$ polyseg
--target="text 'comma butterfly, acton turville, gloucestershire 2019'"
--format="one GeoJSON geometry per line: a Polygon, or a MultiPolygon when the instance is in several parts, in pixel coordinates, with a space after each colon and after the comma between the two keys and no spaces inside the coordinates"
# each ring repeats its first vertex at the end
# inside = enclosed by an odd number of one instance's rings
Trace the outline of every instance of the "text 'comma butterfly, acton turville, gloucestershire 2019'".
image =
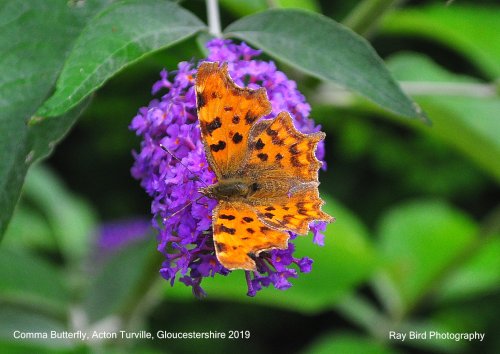
{"type": "Polygon", "coordinates": [[[213,237],[217,258],[223,266],[229,269],[257,270],[254,259],[262,251],[288,248],[289,231],[299,234],[307,234],[310,221],[332,222],[333,218],[320,209],[323,204],[318,191],[318,170],[322,164],[315,155],[317,145],[326,135],[322,132],[303,134],[296,129],[289,112],[282,112],[272,119],[261,118],[271,113],[271,106],[264,88],[253,90],[237,86],[229,76],[226,63],[203,62],[199,67],[196,80],[196,96],[202,139],[210,167],[216,175],[217,183],[199,190],[202,194],[219,202],[212,215],[213,237]]]}

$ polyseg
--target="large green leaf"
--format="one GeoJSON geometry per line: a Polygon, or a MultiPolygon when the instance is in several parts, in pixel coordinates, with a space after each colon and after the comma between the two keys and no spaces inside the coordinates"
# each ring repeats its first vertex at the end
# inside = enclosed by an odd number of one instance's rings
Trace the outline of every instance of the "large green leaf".
{"type": "Polygon", "coordinates": [[[52,233],[52,231],[49,224],[41,212],[21,201],[15,211],[5,234],[3,242],[3,247],[16,248],[23,248],[41,250],[48,252],[57,250],[57,245],[52,233]]]}
{"type": "MultiPolygon", "coordinates": [[[[53,350],[72,346],[72,341],[69,339],[62,339],[50,338],[51,330],[60,333],[68,330],[65,324],[60,320],[42,313],[44,311],[36,312],[25,308],[9,305],[2,305],[2,309],[0,312],[0,343],[0,350],[3,347],[8,347],[8,345],[2,345],[1,342],[10,340],[17,344],[25,345],[17,348],[13,345],[8,351],[2,351],[2,353],[27,353],[34,352],[39,353],[39,350],[30,351],[26,348],[34,349],[38,346],[49,348],[53,350]],[[47,338],[32,338],[18,339],[14,338],[14,331],[20,331],[15,335],[35,333],[47,333],[47,338]]],[[[42,350],[41,353],[47,353],[42,350]]]]}
{"type": "Polygon", "coordinates": [[[353,354],[387,354],[396,353],[398,352],[374,339],[368,337],[364,337],[350,333],[336,333],[334,334],[322,336],[306,349],[303,353],[312,354],[348,353],[353,354]]]}
{"type": "Polygon", "coordinates": [[[155,278],[159,276],[157,272],[151,270],[151,264],[155,271],[159,269],[158,257],[156,255],[153,243],[149,240],[143,241],[144,240],[131,243],[111,256],[105,263],[97,275],[93,279],[85,295],[83,303],[83,307],[91,324],[109,315],[124,311],[130,310],[128,306],[137,304],[130,304],[134,300],[138,301],[141,299],[135,299],[138,293],[146,291],[148,289],[142,289],[153,273],[155,278]]]}
{"type": "Polygon", "coordinates": [[[493,79],[500,77],[500,42],[497,38],[500,31],[500,10],[498,6],[485,7],[466,5],[456,2],[451,6],[442,6],[442,4],[434,4],[426,7],[416,8],[405,8],[388,14],[384,19],[380,28],[382,32],[398,35],[422,36],[430,38],[457,50],[475,64],[493,79]]]}
{"type": "Polygon", "coordinates": [[[484,169],[500,180],[500,163],[498,157],[500,153],[500,121],[497,116],[500,111],[500,97],[482,97],[477,95],[479,90],[475,85],[481,85],[480,81],[473,78],[450,73],[440,67],[424,56],[416,54],[406,53],[392,57],[388,62],[388,66],[398,79],[407,83],[410,88],[414,85],[419,85],[430,90],[427,95],[423,89],[416,99],[432,117],[433,125],[430,129],[416,125],[416,127],[436,136],[456,148],[474,161],[484,169]],[[456,90],[456,93],[450,92],[453,88],[462,89],[462,93],[456,90]],[[441,88],[440,95],[432,90],[441,88]]]}
{"type": "MultiPolygon", "coordinates": [[[[327,227],[325,246],[321,247],[313,244],[310,236],[295,239],[297,257],[308,256],[314,260],[312,272],[307,274],[302,274],[298,279],[292,280],[293,286],[285,291],[280,291],[273,288],[261,290],[253,299],[246,296],[247,288],[243,271],[234,271],[226,278],[220,276],[205,279],[202,284],[208,295],[208,299],[222,299],[262,304],[285,308],[293,311],[310,312],[316,312],[333,307],[345,295],[370,276],[375,267],[376,262],[372,248],[368,240],[367,231],[358,219],[342,206],[327,199],[325,210],[336,217],[337,221],[327,227]]],[[[174,287],[166,289],[166,296],[185,299],[192,299],[191,291],[182,284],[177,282],[174,287]]]]}
{"type": "Polygon", "coordinates": [[[500,238],[498,234],[486,240],[476,248],[472,248],[470,256],[465,261],[463,265],[459,267],[440,283],[436,293],[439,299],[445,301],[461,300],[487,293],[500,290],[500,238]]]}
{"type": "Polygon", "coordinates": [[[5,301],[14,303],[27,305],[30,307],[37,307],[45,311],[52,311],[62,315],[69,302],[69,292],[64,282],[64,279],[60,271],[50,264],[30,254],[16,250],[9,250],[4,247],[0,249],[0,303],[5,301]]]}
{"type": "Polygon", "coordinates": [[[76,262],[82,259],[89,249],[90,243],[90,236],[95,226],[96,220],[91,208],[82,200],[75,196],[69,191],[52,171],[42,165],[35,165],[29,172],[26,179],[23,196],[39,209],[41,214],[44,215],[50,227],[57,244],[61,252],[69,262],[76,262]]]}
{"type": "Polygon", "coordinates": [[[332,81],[362,95],[386,109],[406,117],[417,118],[426,121],[426,116],[414,102],[406,96],[385,67],[383,62],[368,42],[352,31],[338,23],[319,14],[305,11],[287,9],[289,10],[272,10],[249,16],[237,21],[226,28],[224,32],[226,36],[239,38],[255,45],[276,58],[312,75],[321,79],[332,81]]]}
{"type": "Polygon", "coordinates": [[[76,6],[76,2],[66,2],[57,0],[37,1],[7,0],[2,2],[0,9],[0,95],[0,236],[4,232],[18,198],[27,169],[33,161],[48,154],[69,129],[81,111],[82,107],[77,107],[60,118],[57,122],[44,122],[34,127],[29,127],[26,123],[49,93],[56,79],[68,50],[88,16],[100,6],[92,0],[76,6]]]}
{"type": "Polygon", "coordinates": [[[402,307],[400,311],[405,312],[412,308],[425,295],[431,291],[450,269],[462,254],[474,241],[477,228],[473,221],[457,210],[442,202],[425,200],[412,202],[395,207],[384,216],[379,226],[379,245],[380,257],[386,261],[384,272],[397,293],[402,307]]]}
{"type": "Polygon", "coordinates": [[[80,102],[91,93],[101,86],[108,79],[117,72],[156,50],[168,47],[188,37],[205,28],[204,24],[192,14],[172,2],[161,0],[130,0],[118,2],[100,12],[89,22],[77,40],[65,64],[62,72],[57,82],[56,90],[53,96],[46,101],[36,114],[42,117],[60,115],[80,102]]]}

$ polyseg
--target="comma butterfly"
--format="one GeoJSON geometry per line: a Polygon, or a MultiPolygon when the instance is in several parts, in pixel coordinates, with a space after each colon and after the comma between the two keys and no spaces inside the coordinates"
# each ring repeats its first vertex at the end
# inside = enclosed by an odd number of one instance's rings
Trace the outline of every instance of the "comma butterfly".
{"type": "Polygon", "coordinates": [[[289,231],[299,234],[307,234],[310,221],[332,222],[333,218],[321,210],[323,203],[318,191],[318,170],[322,164],[315,156],[316,145],[326,136],[322,131],[305,135],[296,129],[288,112],[282,112],[272,119],[258,119],[272,112],[265,88],[254,90],[237,86],[228,74],[227,63],[204,62],[199,67],[196,80],[196,98],[202,138],[208,161],[217,178],[217,183],[200,189],[200,193],[219,202],[212,215],[214,245],[219,262],[228,269],[256,270],[255,258],[263,251],[288,248],[289,231]]]}

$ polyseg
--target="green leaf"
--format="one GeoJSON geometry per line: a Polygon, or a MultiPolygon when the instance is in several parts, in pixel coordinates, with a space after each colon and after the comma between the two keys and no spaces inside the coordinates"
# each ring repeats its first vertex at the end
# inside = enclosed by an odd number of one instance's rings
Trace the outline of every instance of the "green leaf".
{"type": "Polygon", "coordinates": [[[335,333],[337,334],[326,335],[317,340],[302,353],[309,354],[323,354],[338,353],[361,354],[390,354],[398,352],[384,345],[377,340],[349,333],[335,333]]]}
{"type": "Polygon", "coordinates": [[[273,1],[272,5],[266,0],[248,0],[244,1],[238,0],[220,0],[220,5],[237,16],[245,16],[267,10],[271,6],[279,8],[297,8],[311,11],[320,12],[320,8],[317,0],[277,0],[273,1]]]}
{"type": "Polygon", "coordinates": [[[400,36],[424,36],[435,40],[458,51],[479,67],[492,79],[500,78],[500,41],[494,40],[500,32],[499,10],[496,6],[486,7],[466,5],[456,2],[451,6],[444,6],[436,4],[418,8],[405,8],[388,14],[384,19],[380,28],[382,32],[400,36]]]}
{"type": "Polygon", "coordinates": [[[4,247],[0,249],[0,303],[5,301],[18,304],[23,304],[61,314],[68,305],[69,299],[69,292],[65,284],[64,279],[60,271],[50,264],[30,254],[16,250],[10,250],[4,247]]]}
{"type": "Polygon", "coordinates": [[[152,240],[134,242],[112,255],[101,269],[99,274],[93,278],[84,300],[83,307],[91,324],[111,314],[126,310],[131,301],[144,283],[146,277],[151,275],[147,273],[153,261],[155,268],[154,277],[158,277],[159,265],[152,240]]]}
{"type": "Polygon", "coordinates": [[[441,282],[436,293],[437,297],[442,301],[452,301],[465,299],[487,293],[500,290],[500,239],[498,234],[490,238],[476,249],[472,249],[473,252],[463,265],[441,282]]]}
{"type": "Polygon", "coordinates": [[[89,22],[77,40],[65,64],[57,83],[56,91],[35,114],[42,117],[57,116],[73,107],[98,88],[108,79],[120,70],[157,50],[168,47],[204,29],[205,25],[192,14],[172,2],[160,0],[129,0],[115,3],[98,14],[89,22]]]}
{"type": "Polygon", "coordinates": [[[456,262],[473,242],[477,228],[473,221],[464,214],[442,202],[424,200],[411,202],[398,206],[386,213],[381,221],[379,229],[379,247],[380,257],[386,261],[384,272],[388,277],[399,296],[403,307],[402,311],[406,311],[413,307],[422,297],[435,287],[445,274],[451,270],[456,262]]]}
{"type": "Polygon", "coordinates": [[[277,7],[285,8],[289,8],[302,9],[315,12],[321,12],[321,10],[319,4],[317,0],[275,0],[277,7]]]}
{"type": "Polygon", "coordinates": [[[460,151],[500,181],[500,164],[498,158],[500,154],[500,135],[496,132],[500,131],[500,121],[497,116],[500,111],[500,97],[483,97],[477,96],[478,89],[475,85],[482,84],[478,80],[468,77],[450,73],[440,67],[424,56],[410,53],[405,53],[392,57],[388,62],[388,66],[399,80],[408,82],[408,84],[423,85],[432,90],[433,84],[446,83],[446,87],[442,89],[441,95],[431,91],[426,95],[422,94],[415,98],[433,119],[433,128],[425,128],[415,125],[417,129],[422,129],[444,141],[460,151]],[[452,95],[446,92],[454,87],[464,89],[465,93],[452,95]],[[470,91],[468,96],[466,90],[470,91]]]}
{"type": "MultiPolygon", "coordinates": [[[[68,330],[62,321],[46,315],[42,312],[35,312],[24,308],[2,304],[2,311],[0,311],[0,323],[3,323],[0,327],[0,339],[12,341],[17,344],[23,344],[27,347],[33,346],[39,346],[56,349],[67,347],[71,347],[72,343],[70,339],[53,339],[49,337],[52,330],[58,333],[68,330]],[[19,331],[23,333],[47,333],[47,339],[14,339],[14,331],[19,331]]],[[[22,353],[39,352],[38,350],[34,351],[25,351],[20,350],[5,351],[5,353],[22,353]]],[[[0,344],[0,348],[8,346],[0,344]]],[[[40,352],[45,354],[45,351],[40,352]]]]}
{"type": "Polygon", "coordinates": [[[229,37],[236,37],[249,42],[278,59],[312,75],[316,77],[334,82],[358,93],[388,110],[406,117],[427,120],[426,116],[414,102],[407,96],[403,92],[386,68],[383,62],[367,41],[352,31],[338,23],[324,16],[310,12],[297,10],[270,10],[238,20],[225,29],[225,35],[229,37]]]}
{"type": "Polygon", "coordinates": [[[49,224],[42,214],[37,210],[22,202],[20,202],[15,211],[5,234],[2,247],[30,249],[40,249],[44,251],[55,251],[58,249],[49,224]]]}
{"type": "Polygon", "coordinates": [[[26,123],[49,93],[56,79],[67,52],[87,17],[99,6],[93,1],[89,1],[80,6],[58,0],[36,1],[9,0],[3,1],[0,11],[0,82],[0,153],[0,239],[3,234],[19,196],[24,177],[30,164],[39,158],[46,156],[72,125],[81,111],[82,106],[77,107],[59,119],[57,123],[45,122],[30,128],[26,123]]]}
{"type": "Polygon", "coordinates": [[[42,354],[89,354],[90,352],[82,347],[81,350],[77,351],[73,348],[70,347],[66,348],[56,348],[48,344],[48,346],[44,346],[45,342],[40,343],[40,341],[34,341],[30,343],[26,343],[25,341],[16,340],[16,342],[9,341],[13,337],[3,340],[0,339],[0,353],[19,354],[33,353],[42,354]]]}
{"type": "Polygon", "coordinates": [[[95,216],[89,206],[82,200],[71,194],[53,172],[40,164],[33,167],[27,175],[24,191],[24,196],[34,204],[46,218],[50,226],[56,241],[67,261],[74,262],[81,260],[88,250],[90,245],[90,236],[96,224],[95,216]]]}
{"type": "MultiPolygon", "coordinates": [[[[371,276],[376,264],[373,251],[369,242],[366,229],[357,218],[339,204],[326,199],[325,211],[338,218],[336,222],[329,225],[325,234],[325,246],[320,246],[313,244],[311,236],[300,237],[293,241],[296,246],[296,257],[308,256],[314,260],[312,272],[300,275],[298,279],[292,279],[293,286],[289,289],[284,291],[277,290],[272,287],[260,291],[253,299],[246,296],[247,288],[243,271],[234,271],[225,278],[220,276],[204,279],[202,286],[207,293],[209,299],[222,299],[262,304],[308,313],[318,312],[326,309],[330,309],[348,293],[352,291],[356,286],[371,276]]],[[[191,300],[193,296],[189,288],[180,283],[176,283],[174,287],[166,289],[166,296],[191,300]]]]}
{"type": "Polygon", "coordinates": [[[263,11],[268,8],[266,0],[248,0],[244,1],[238,0],[220,0],[220,5],[229,11],[238,16],[244,16],[263,11]]]}

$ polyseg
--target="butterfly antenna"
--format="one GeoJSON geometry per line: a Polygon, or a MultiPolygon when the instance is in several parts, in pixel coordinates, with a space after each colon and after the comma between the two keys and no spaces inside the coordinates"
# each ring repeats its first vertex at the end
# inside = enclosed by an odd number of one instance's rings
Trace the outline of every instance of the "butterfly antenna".
{"type": "Polygon", "coordinates": [[[181,212],[194,203],[197,203],[200,199],[204,197],[203,195],[199,197],[193,202],[192,201],[183,206],[182,208],[176,211],[172,214],[167,217],[163,218],[163,220],[164,222],[168,220],[181,212]]]}
{"type": "Polygon", "coordinates": [[[191,172],[190,168],[186,165],[176,156],[164,146],[165,145],[160,144],[160,147],[166,152],[170,155],[179,163],[185,168],[194,176],[197,181],[201,182],[204,186],[208,188],[208,186],[204,181],[200,179],[198,175],[196,175],[192,170],[191,172]]]}

